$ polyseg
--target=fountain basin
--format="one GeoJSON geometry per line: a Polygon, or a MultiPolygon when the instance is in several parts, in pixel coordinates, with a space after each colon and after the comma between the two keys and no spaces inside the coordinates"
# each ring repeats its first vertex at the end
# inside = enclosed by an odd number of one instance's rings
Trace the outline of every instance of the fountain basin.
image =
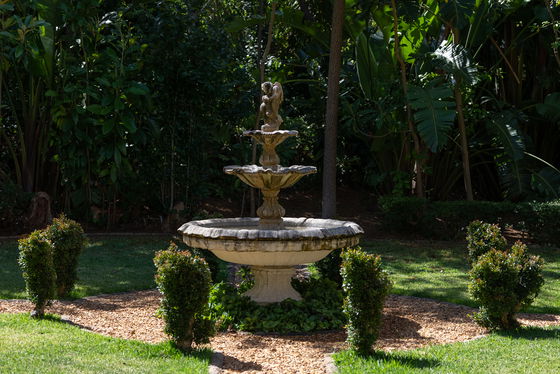
{"type": "Polygon", "coordinates": [[[283,227],[276,229],[259,229],[259,218],[227,218],[192,221],[181,226],[178,231],[183,234],[183,242],[192,247],[210,250],[219,258],[228,262],[250,265],[255,276],[255,286],[245,294],[258,303],[278,302],[288,298],[301,301],[301,297],[291,286],[290,281],[295,271],[293,266],[319,261],[335,249],[356,245],[363,231],[360,226],[353,222],[327,219],[297,218],[283,218],[283,227]]]}
{"type": "Polygon", "coordinates": [[[255,188],[270,190],[278,190],[292,186],[304,176],[309,174],[313,174],[317,172],[316,167],[308,166],[294,165],[289,167],[277,166],[273,168],[253,165],[238,166],[237,164],[231,166],[227,166],[223,169],[226,174],[235,175],[245,183],[255,188]]]}

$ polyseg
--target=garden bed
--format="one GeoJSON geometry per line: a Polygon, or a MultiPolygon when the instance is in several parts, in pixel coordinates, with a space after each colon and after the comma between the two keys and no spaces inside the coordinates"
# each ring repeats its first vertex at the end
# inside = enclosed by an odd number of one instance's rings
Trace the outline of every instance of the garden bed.
{"type": "MultiPolygon", "coordinates": [[[[224,357],[223,368],[226,373],[247,372],[324,373],[324,356],[345,348],[345,332],[341,330],[297,335],[254,334],[239,332],[220,333],[211,341],[212,348],[223,353],[224,357]]],[[[475,339],[485,334],[484,330],[475,324],[468,316],[474,309],[464,306],[438,301],[407,296],[389,296],[384,311],[384,322],[376,348],[384,350],[411,349],[436,344],[442,344],[475,339]]],[[[85,329],[110,336],[154,343],[166,340],[163,330],[163,322],[154,316],[159,304],[160,294],[154,290],[97,296],[71,301],[55,301],[47,312],[59,314],[66,320],[85,329]]],[[[521,314],[520,319],[523,324],[537,326],[560,324],[560,316],[547,314],[521,314]]],[[[0,300],[0,313],[11,313],[26,312],[31,309],[31,304],[22,300],[0,300]]]]}

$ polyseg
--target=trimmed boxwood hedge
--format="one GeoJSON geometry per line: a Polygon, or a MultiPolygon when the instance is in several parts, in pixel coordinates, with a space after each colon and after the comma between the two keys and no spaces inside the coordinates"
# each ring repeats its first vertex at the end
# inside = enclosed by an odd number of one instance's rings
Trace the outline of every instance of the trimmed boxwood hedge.
{"type": "Polygon", "coordinates": [[[479,201],[431,201],[414,197],[385,197],[379,198],[379,205],[383,213],[382,222],[386,229],[398,232],[412,232],[433,239],[453,239],[465,236],[464,228],[473,220],[477,220],[497,222],[502,227],[508,225],[515,229],[527,232],[534,241],[545,244],[560,245],[560,200],[545,202],[526,202],[522,203],[479,201]]]}

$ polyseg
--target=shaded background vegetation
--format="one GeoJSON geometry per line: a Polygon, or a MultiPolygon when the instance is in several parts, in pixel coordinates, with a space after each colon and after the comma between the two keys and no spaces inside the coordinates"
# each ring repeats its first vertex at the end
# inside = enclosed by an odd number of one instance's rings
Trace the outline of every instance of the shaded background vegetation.
{"type": "MultiPolygon", "coordinates": [[[[222,174],[222,165],[251,163],[251,143],[239,137],[243,130],[255,127],[260,83],[259,70],[268,35],[271,3],[264,0],[119,1],[85,0],[15,0],[0,2],[0,227],[6,231],[20,230],[32,194],[43,190],[51,196],[54,213],[62,212],[108,229],[129,223],[166,225],[177,212],[186,218],[198,214],[201,201],[210,198],[232,198],[247,202],[243,185],[222,174]]],[[[346,0],[338,139],[338,183],[367,189],[379,195],[418,195],[432,199],[523,200],[559,198],[560,191],[560,146],[559,30],[560,7],[556,1],[437,0],[399,1],[346,0]]],[[[283,163],[321,165],[332,3],[325,0],[278,0],[276,8],[271,49],[264,62],[267,80],[283,82],[286,100],[283,107],[286,128],[300,130],[300,136],[280,149],[283,163]]],[[[297,188],[319,187],[319,176],[302,182],[297,188]]]]}

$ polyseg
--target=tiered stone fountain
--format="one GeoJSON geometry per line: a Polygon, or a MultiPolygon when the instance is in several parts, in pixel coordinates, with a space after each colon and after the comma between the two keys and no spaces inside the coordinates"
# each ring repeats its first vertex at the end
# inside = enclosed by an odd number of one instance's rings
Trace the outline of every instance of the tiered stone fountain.
{"type": "Polygon", "coordinates": [[[232,218],[191,221],[181,226],[178,231],[183,234],[184,243],[192,247],[210,250],[222,260],[250,266],[255,278],[255,286],[244,294],[259,303],[278,302],[288,298],[301,301],[301,295],[291,287],[291,279],[295,272],[295,265],[312,263],[318,261],[328,255],[334,249],[356,245],[363,230],[356,223],[329,219],[291,218],[284,217],[285,211],[278,201],[279,190],[293,186],[301,177],[317,172],[315,167],[298,165],[287,167],[281,166],[275,148],[289,137],[298,135],[297,131],[278,130],[283,120],[279,114],[279,107],[283,99],[283,92],[280,83],[265,82],[262,86],[263,95],[260,110],[265,123],[260,130],[246,131],[242,134],[251,137],[262,146],[263,151],[259,161],[261,165],[231,166],[224,167],[224,173],[235,175],[247,184],[261,190],[264,202],[257,210],[258,218],[232,218]]]}

